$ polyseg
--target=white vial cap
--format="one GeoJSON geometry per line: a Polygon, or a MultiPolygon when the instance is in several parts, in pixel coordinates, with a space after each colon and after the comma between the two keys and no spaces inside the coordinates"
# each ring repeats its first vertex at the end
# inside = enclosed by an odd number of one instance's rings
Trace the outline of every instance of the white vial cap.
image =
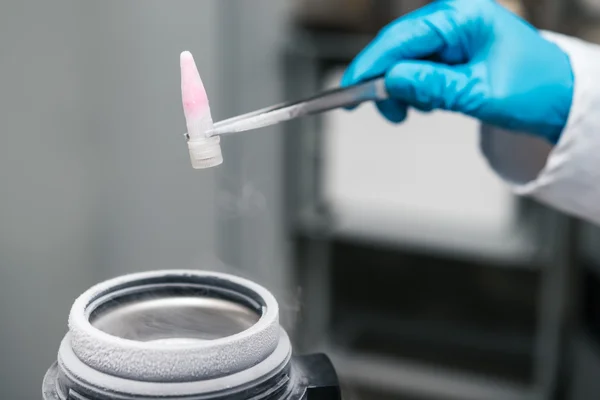
{"type": "Polygon", "coordinates": [[[192,140],[188,141],[188,145],[192,166],[195,169],[202,169],[209,168],[220,165],[223,161],[220,143],[220,137],[217,135],[204,138],[195,138],[192,140]]]}

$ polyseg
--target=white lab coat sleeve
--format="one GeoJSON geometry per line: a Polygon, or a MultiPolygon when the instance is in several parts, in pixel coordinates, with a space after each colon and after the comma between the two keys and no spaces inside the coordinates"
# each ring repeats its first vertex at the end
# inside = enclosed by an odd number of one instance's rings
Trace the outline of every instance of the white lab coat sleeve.
{"type": "Polygon", "coordinates": [[[523,133],[513,133],[485,125],[481,129],[481,148],[490,165],[511,187],[516,194],[530,196],[554,208],[600,225],[600,46],[588,43],[578,39],[543,31],[545,37],[559,46],[569,55],[574,73],[574,97],[568,122],[556,146],[551,146],[542,140],[523,133]]]}

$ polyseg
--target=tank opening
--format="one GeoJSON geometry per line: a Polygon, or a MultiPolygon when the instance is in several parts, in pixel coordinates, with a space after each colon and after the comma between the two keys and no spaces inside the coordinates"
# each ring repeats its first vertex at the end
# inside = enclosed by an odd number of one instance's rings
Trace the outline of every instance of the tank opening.
{"type": "Polygon", "coordinates": [[[262,316],[262,307],[257,302],[242,294],[229,289],[200,284],[167,283],[144,285],[117,290],[103,295],[96,299],[88,308],[89,322],[96,328],[108,334],[125,339],[144,342],[154,342],[172,345],[196,343],[200,341],[213,340],[237,334],[253,326],[262,316]]]}

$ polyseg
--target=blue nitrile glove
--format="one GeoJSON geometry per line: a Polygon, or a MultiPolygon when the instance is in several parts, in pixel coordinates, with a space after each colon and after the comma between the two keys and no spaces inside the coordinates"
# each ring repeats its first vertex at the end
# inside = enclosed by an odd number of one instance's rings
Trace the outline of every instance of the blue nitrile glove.
{"type": "Polygon", "coordinates": [[[544,39],[536,29],[523,20],[492,0],[438,0],[395,21],[381,31],[371,44],[361,52],[348,68],[342,81],[342,87],[379,76],[385,76],[386,86],[391,98],[377,104],[381,113],[392,122],[402,122],[406,117],[408,105],[423,111],[438,109],[460,112],[501,128],[528,132],[542,137],[553,143],[557,142],[568,118],[573,96],[574,77],[568,56],[556,45],[544,39]]]}

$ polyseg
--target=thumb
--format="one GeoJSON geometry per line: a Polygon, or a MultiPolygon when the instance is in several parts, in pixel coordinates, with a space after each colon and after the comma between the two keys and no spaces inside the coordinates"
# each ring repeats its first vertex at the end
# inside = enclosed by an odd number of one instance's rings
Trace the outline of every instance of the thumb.
{"type": "Polygon", "coordinates": [[[471,114],[479,107],[483,96],[473,96],[476,81],[472,78],[468,68],[464,66],[452,66],[424,61],[401,61],[389,70],[385,77],[386,88],[391,97],[420,110],[427,111],[438,109],[461,112],[471,114]]]}

